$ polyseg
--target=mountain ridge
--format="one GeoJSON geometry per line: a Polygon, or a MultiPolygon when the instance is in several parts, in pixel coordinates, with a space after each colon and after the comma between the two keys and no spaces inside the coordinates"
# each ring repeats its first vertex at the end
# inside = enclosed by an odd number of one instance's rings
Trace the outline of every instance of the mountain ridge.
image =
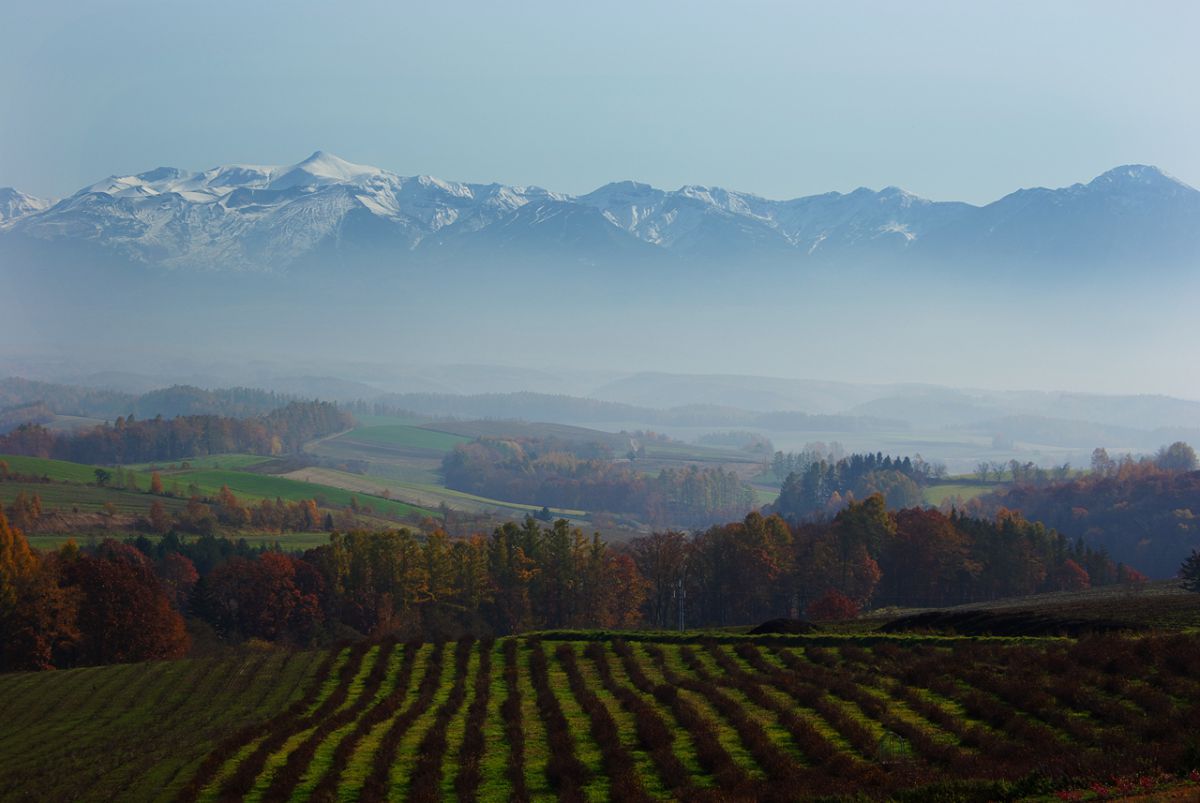
{"type": "Polygon", "coordinates": [[[578,197],[533,186],[452,182],[425,175],[405,176],[319,151],[292,165],[224,165],[197,172],[170,167],[103,179],[53,203],[9,189],[0,190],[0,238],[91,246],[138,263],[168,267],[282,272],[328,251],[484,257],[494,252],[574,257],[594,262],[662,257],[840,262],[904,258],[957,261],[964,258],[1089,263],[1136,258],[1188,263],[1200,256],[1200,192],[1151,165],[1122,165],[1068,188],[1023,188],[985,205],[926,199],[894,186],[772,200],[750,193],[696,184],[667,191],[634,181],[612,182],[578,197]]]}

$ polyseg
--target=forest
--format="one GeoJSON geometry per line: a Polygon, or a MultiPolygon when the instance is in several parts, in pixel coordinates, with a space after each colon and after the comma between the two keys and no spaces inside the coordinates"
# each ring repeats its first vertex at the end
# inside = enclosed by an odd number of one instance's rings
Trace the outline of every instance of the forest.
{"type": "Polygon", "coordinates": [[[0,453],[59,459],[83,463],[114,465],[166,460],[233,452],[247,452],[260,455],[280,455],[299,451],[305,442],[350,428],[353,424],[353,417],[330,402],[312,401],[291,403],[262,415],[240,418],[211,415],[182,415],[168,419],[161,416],[140,421],[133,416],[118,416],[114,422],[71,432],[56,432],[38,424],[25,424],[0,437],[0,453]]]}
{"type": "MultiPolygon", "coordinates": [[[[915,508],[889,512],[879,494],[848,505],[827,523],[790,524],[781,517],[756,514],[696,533],[660,532],[613,546],[560,520],[546,526],[531,518],[467,538],[451,538],[439,529],[423,535],[406,530],[333,532],[328,543],[296,555],[208,534],[188,541],[172,531],[162,538],[137,537],[81,547],[72,542],[54,552],[36,552],[0,510],[0,669],[38,669],[182,656],[189,646],[185,617],[219,639],[236,643],[252,638],[303,646],[354,636],[412,638],[483,637],[557,628],[607,628],[746,625],[772,617],[802,614],[829,619],[852,617],[868,605],[940,606],[1055,590],[1076,590],[1118,582],[1136,588],[1145,576],[1061,534],[1007,511],[990,520],[915,508]]],[[[216,517],[238,502],[224,494],[210,506],[216,517]]]]}
{"type": "Polygon", "coordinates": [[[1038,520],[1073,538],[1081,538],[1092,547],[1108,551],[1114,558],[1136,566],[1154,578],[1173,577],[1182,559],[1200,543],[1200,471],[1196,471],[1196,455],[1187,444],[1177,443],[1162,449],[1157,455],[1139,460],[1129,458],[1113,459],[1101,448],[1093,456],[1092,471],[1065,481],[1049,483],[1019,482],[996,492],[970,501],[963,508],[973,515],[993,515],[1001,509],[1018,509],[1030,519],[1038,520]]]}

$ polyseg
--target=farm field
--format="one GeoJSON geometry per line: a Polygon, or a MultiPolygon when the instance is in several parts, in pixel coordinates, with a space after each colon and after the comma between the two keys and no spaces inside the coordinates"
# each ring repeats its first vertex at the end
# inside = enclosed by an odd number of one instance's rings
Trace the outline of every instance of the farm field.
{"type": "MultiPolygon", "coordinates": [[[[44,478],[54,481],[84,484],[94,483],[96,479],[96,466],[67,461],[25,456],[0,454],[0,460],[8,464],[9,471],[14,474],[44,478]]],[[[149,482],[151,474],[147,471],[136,471],[139,484],[145,487],[149,482]]]]}
{"type": "Polygon", "coordinates": [[[437,644],[361,643],[323,653],[276,654],[0,676],[0,798],[17,797],[26,788],[48,789],[58,798],[103,799],[118,788],[127,800],[589,800],[788,800],[845,795],[929,799],[935,783],[941,800],[1012,799],[1167,771],[1181,784],[1200,713],[1200,635],[1009,640],[871,636],[719,637],[594,633],[437,644]],[[219,687],[229,702],[207,706],[196,692],[205,682],[219,687]]]}
{"type": "Polygon", "coordinates": [[[201,759],[227,734],[272,715],[302,697],[323,657],[319,652],[245,651],[218,657],[19,674],[0,675],[0,800],[168,800],[194,772],[201,759]]]}
{"type": "MultiPolygon", "coordinates": [[[[377,496],[386,491],[411,503],[431,509],[445,503],[456,509],[491,512],[537,513],[541,508],[537,506],[492,499],[431,484],[391,480],[374,475],[360,475],[326,468],[302,468],[282,476],[377,496]]],[[[586,519],[586,511],[562,508],[550,508],[551,512],[557,516],[575,520],[586,519]]]]}
{"type": "Polygon", "coordinates": [[[990,492],[998,487],[997,483],[957,482],[950,481],[931,485],[924,489],[923,497],[926,504],[940,506],[948,500],[956,497],[962,500],[966,501],[990,492]]]}
{"type": "MultiPolygon", "coordinates": [[[[177,486],[181,493],[190,486],[195,485],[203,495],[215,496],[225,484],[242,500],[250,501],[282,499],[286,501],[317,499],[323,504],[346,506],[356,494],[353,490],[275,475],[257,473],[238,469],[268,462],[270,458],[251,455],[230,454],[209,456],[187,461],[190,468],[178,468],[184,461],[162,465],[161,477],[168,489],[177,486]]],[[[95,512],[110,501],[122,513],[144,513],[154,499],[158,499],[170,509],[181,506],[182,500],[94,485],[96,467],[67,461],[0,455],[0,460],[7,462],[11,473],[49,478],[50,483],[0,482],[0,499],[9,503],[19,490],[39,494],[46,509],[73,509],[95,512]]],[[[386,516],[403,517],[433,515],[429,510],[397,500],[375,497],[358,500],[386,516]]],[[[136,473],[139,489],[149,488],[152,465],[147,463],[136,473]]]]}

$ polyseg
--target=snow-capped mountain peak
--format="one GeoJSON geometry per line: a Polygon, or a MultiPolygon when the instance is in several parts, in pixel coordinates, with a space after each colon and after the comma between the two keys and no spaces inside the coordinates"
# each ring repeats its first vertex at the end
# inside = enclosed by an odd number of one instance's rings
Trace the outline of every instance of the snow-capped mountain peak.
{"type": "Polygon", "coordinates": [[[20,218],[47,209],[54,203],[50,200],[37,198],[26,194],[10,187],[1,187],[0,192],[0,224],[20,218]]]}
{"type": "Polygon", "coordinates": [[[332,183],[357,184],[383,175],[384,171],[379,168],[351,163],[334,155],[318,150],[304,160],[288,168],[278,168],[277,177],[273,177],[269,185],[271,189],[279,190],[297,186],[307,186],[332,183]]]}
{"type": "Polygon", "coordinates": [[[1112,169],[1089,182],[1058,189],[1022,189],[983,207],[924,199],[895,186],[826,193],[779,201],[713,186],[685,185],[671,192],[631,180],[611,183],[578,197],[529,186],[461,183],[424,175],[406,177],[318,150],[299,162],[284,166],[232,164],[195,172],[169,167],[104,179],[55,204],[9,190],[0,190],[0,231],[45,243],[82,241],[141,263],[169,266],[277,271],[329,249],[392,254],[417,250],[426,255],[459,237],[492,228],[497,238],[469,238],[479,254],[482,242],[502,243],[509,253],[554,237],[559,245],[587,243],[620,259],[629,254],[665,253],[716,258],[758,256],[774,260],[889,258],[918,254],[949,262],[995,254],[1001,257],[1097,261],[1115,254],[1200,261],[1200,193],[1154,167],[1130,164],[1112,169]]]}

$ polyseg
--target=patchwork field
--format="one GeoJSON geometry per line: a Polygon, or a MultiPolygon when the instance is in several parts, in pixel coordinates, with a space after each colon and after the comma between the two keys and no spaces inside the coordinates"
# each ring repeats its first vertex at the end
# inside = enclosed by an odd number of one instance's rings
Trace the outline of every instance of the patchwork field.
{"type": "Polygon", "coordinates": [[[209,456],[158,466],[147,464],[134,471],[138,487],[143,492],[149,488],[152,470],[159,470],[166,490],[177,490],[176,498],[153,496],[139,491],[96,486],[95,466],[56,460],[0,455],[12,474],[49,479],[49,482],[0,482],[0,502],[8,503],[21,491],[38,494],[47,510],[94,512],[111,503],[119,513],[145,513],[156,498],[170,510],[183,505],[190,487],[207,496],[215,496],[223,486],[228,486],[239,499],[252,503],[263,499],[293,501],[316,499],[323,506],[348,506],[355,498],[378,514],[395,518],[433,515],[431,510],[395,499],[362,496],[371,491],[310,482],[299,479],[244,470],[268,462],[272,458],[239,454],[209,456]]]}
{"type": "Polygon", "coordinates": [[[0,677],[0,799],[17,799],[34,789],[36,798],[153,800],[653,800],[790,800],[858,793],[870,798],[962,800],[1014,799],[1093,783],[1181,783],[1200,731],[1200,636],[1029,640],[811,636],[763,638],[547,633],[540,637],[436,644],[362,643],[325,653],[278,653],[0,677]]]}

